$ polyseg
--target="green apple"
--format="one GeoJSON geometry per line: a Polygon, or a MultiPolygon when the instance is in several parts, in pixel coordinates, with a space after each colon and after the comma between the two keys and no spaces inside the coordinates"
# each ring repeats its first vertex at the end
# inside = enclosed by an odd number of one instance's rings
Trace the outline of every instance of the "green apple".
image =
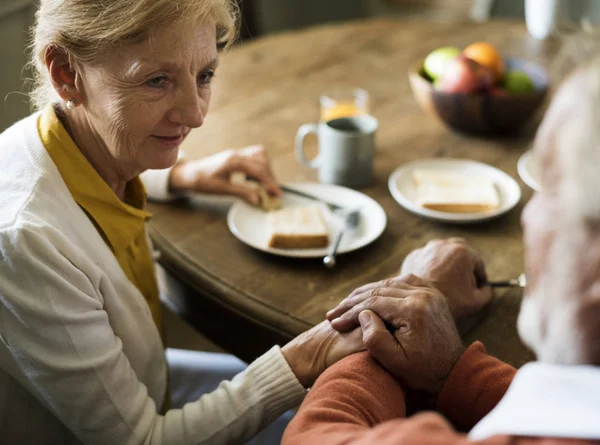
{"type": "Polygon", "coordinates": [[[522,71],[516,70],[511,70],[506,73],[504,79],[504,89],[512,94],[520,94],[527,93],[535,91],[535,86],[533,82],[527,74],[522,71]]]}
{"type": "Polygon", "coordinates": [[[448,46],[439,48],[431,52],[426,58],[424,62],[424,69],[427,75],[434,80],[438,79],[443,72],[447,62],[455,58],[460,55],[461,51],[455,47],[448,46]]]}

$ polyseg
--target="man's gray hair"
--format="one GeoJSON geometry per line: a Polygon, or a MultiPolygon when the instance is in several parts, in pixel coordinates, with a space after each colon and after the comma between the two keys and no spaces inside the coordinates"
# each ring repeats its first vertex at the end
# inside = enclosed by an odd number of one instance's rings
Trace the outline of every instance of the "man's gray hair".
{"type": "MultiPolygon", "coordinates": [[[[523,302],[518,321],[519,332],[524,342],[534,350],[539,360],[549,363],[568,365],[586,364],[600,366],[600,249],[600,44],[596,33],[591,41],[591,35],[577,37],[562,53],[559,60],[558,78],[565,78],[553,99],[554,106],[562,107],[562,120],[557,118],[543,124],[552,126],[553,137],[552,146],[541,148],[554,150],[552,164],[560,170],[560,175],[548,175],[545,180],[558,180],[561,184],[553,198],[558,204],[560,228],[554,235],[543,277],[523,302]]],[[[543,184],[544,190],[551,188],[549,184],[543,184]]]]}
{"type": "Polygon", "coordinates": [[[600,55],[597,55],[583,67],[574,73],[581,82],[577,83],[576,88],[580,88],[582,92],[576,95],[582,99],[577,105],[577,111],[569,120],[561,125],[560,131],[557,135],[557,152],[564,177],[561,193],[567,211],[573,212],[573,217],[590,222],[600,222],[600,55]]]}

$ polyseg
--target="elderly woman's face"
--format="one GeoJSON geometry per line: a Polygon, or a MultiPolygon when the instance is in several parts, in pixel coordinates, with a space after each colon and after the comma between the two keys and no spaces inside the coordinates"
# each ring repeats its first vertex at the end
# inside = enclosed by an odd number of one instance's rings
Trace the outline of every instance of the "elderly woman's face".
{"type": "Polygon", "coordinates": [[[155,33],[150,41],[125,46],[109,54],[96,66],[84,67],[82,73],[85,118],[92,129],[94,138],[106,147],[120,168],[138,170],[165,168],[176,163],[179,146],[192,128],[201,126],[207,113],[211,94],[211,81],[218,63],[215,24],[208,23],[192,29],[185,30],[174,26],[155,33]]]}

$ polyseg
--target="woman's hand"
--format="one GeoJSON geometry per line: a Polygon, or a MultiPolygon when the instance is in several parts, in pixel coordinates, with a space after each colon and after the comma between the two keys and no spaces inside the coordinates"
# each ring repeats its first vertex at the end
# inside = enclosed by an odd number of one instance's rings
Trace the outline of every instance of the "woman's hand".
{"type": "Polygon", "coordinates": [[[207,193],[236,195],[245,199],[255,205],[259,205],[259,197],[256,189],[230,183],[230,175],[235,172],[244,172],[248,178],[259,181],[271,195],[279,196],[281,192],[273,175],[267,153],[262,145],[255,145],[240,149],[223,151],[212,156],[194,161],[183,162],[174,166],[171,173],[170,184],[171,191],[189,191],[207,193]]]}
{"type": "Polygon", "coordinates": [[[348,333],[339,333],[331,327],[329,321],[325,320],[311,329],[301,334],[282,348],[284,356],[301,384],[306,388],[310,387],[321,373],[330,366],[348,355],[365,350],[362,331],[359,327],[348,333]]]}

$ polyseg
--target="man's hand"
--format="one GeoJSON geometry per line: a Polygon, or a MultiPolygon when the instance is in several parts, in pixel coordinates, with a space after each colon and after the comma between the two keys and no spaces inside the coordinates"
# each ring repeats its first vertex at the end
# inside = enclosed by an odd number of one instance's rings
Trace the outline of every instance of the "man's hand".
{"type": "Polygon", "coordinates": [[[240,196],[256,206],[260,203],[258,193],[255,189],[231,183],[230,178],[232,173],[237,172],[245,173],[247,177],[259,181],[271,195],[279,196],[281,192],[273,175],[267,153],[263,146],[256,145],[236,150],[227,150],[206,158],[182,163],[174,166],[171,173],[170,186],[173,191],[190,191],[206,193],[225,194],[240,196]]]}
{"type": "Polygon", "coordinates": [[[327,368],[348,355],[365,350],[362,331],[359,327],[348,333],[342,334],[333,329],[329,322],[325,320],[311,329],[301,334],[282,348],[282,352],[288,363],[301,384],[305,387],[310,387],[321,373],[327,368]]]}
{"type": "MultiPolygon", "coordinates": [[[[480,256],[461,239],[457,238],[452,238],[447,240],[435,240],[430,242],[424,247],[411,252],[404,260],[399,276],[385,280],[368,284],[356,289],[333,309],[328,312],[326,316],[333,324],[336,329],[343,330],[351,329],[358,324],[357,318],[350,324],[333,322],[339,317],[356,305],[373,296],[382,296],[382,290],[395,288],[404,289],[413,285],[431,285],[439,290],[447,298],[452,313],[455,319],[475,313],[492,299],[492,289],[486,285],[487,279],[484,263],[480,256]]],[[[392,297],[396,296],[396,291],[386,291],[386,296],[392,297]]]]}
{"type": "Polygon", "coordinates": [[[405,259],[400,270],[400,276],[411,274],[418,276],[428,281],[436,288],[440,290],[447,299],[452,313],[455,319],[475,313],[491,300],[493,295],[492,290],[487,284],[487,276],[483,260],[478,253],[469,246],[463,238],[451,238],[446,240],[432,240],[424,247],[411,252],[405,259]]]}
{"type": "Polygon", "coordinates": [[[446,299],[436,289],[429,286],[425,286],[402,291],[406,296],[398,298],[373,297],[358,316],[363,333],[363,340],[367,349],[388,371],[409,388],[438,395],[454,365],[464,350],[446,299]]]}

